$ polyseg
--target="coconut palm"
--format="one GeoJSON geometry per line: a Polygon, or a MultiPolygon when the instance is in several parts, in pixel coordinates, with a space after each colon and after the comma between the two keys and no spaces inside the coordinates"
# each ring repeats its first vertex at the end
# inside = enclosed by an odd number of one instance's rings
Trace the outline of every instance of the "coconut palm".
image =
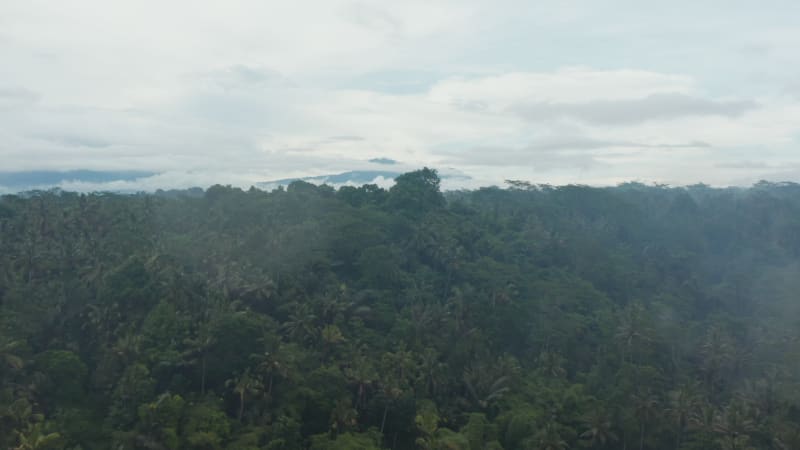
{"type": "Polygon", "coordinates": [[[568,448],[568,444],[562,437],[556,424],[551,422],[546,424],[536,436],[537,446],[537,450],[564,450],[568,448]]]}
{"type": "Polygon", "coordinates": [[[420,354],[417,366],[417,384],[423,386],[427,396],[431,397],[435,395],[446,378],[445,373],[446,369],[446,365],[440,361],[439,353],[435,349],[428,347],[420,354]]]}
{"type": "Polygon", "coordinates": [[[184,345],[189,348],[181,354],[186,364],[195,365],[199,365],[201,382],[201,395],[205,395],[206,389],[207,359],[207,355],[212,346],[216,343],[216,339],[208,331],[205,326],[196,337],[190,338],[185,340],[184,345]]]}
{"type": "Polygon", "coordinates": [[[658,416],[658,399],[648,390],[644,390],[633,395],[633,405],[636,416],[639,422],[640,432],[640,444],[639,449],[642,450],[644,447],[644,442],[646,427],[649,424],[658,416]]]}
{"type": "Polygon", "coordinates": [[[718,385],[718,379],[730,361],[732,345],[727,335],[718,326],[713,326],[708,329],[705,338],[701,346],[702,368],[706,376],[709,395],[714,396],[718,385]]]}
{"type": "Polygon", "coordinates": [[[675,427],[676,433],[676,449],[680,448],[686,428],[689,424],[692,412],[696,409],[698,402],[697,389],[695,384],[685,384],[679,388],[670,392],[668,400],[669,400],[668,407],[665,411],[675,427]]]}
{"type": "MultiPolygon", "coordinates": [[[[24,360],[17,354],[22,342],[0,337],[0,360],[5,366],[16,370],[21,369],[24,365],[24,360]]],[[[2,374],[1,369],[0,374],[2,374]]]]}
{"type": "Polygon", "coordinates": [[[600,408],[596,408],[583,419],[584,426],[588,429],[580,434],[580,438],[588,442],[589,447],[602,447],[611,442],[617,441],[618,437],[612,430],[612,423],[610,417],[604,409],[600,408]]]}
{"type": "Polygon", "coordinates": [[[309,340],[313,340],[316,336],[318,331],[316,324],[316,316],[307,304],[303,303],[296,303],[294,310],[289,316],[288,320],[284,323],[283,327],[291,338],[299,342],[304,342],[309,340]]]}
{"type": "Polygon", "coordinates": [[[615,337],[619,341],[623,348],[622,357],[622,361],[625,362],[627,356],[632,356],[636,345],[641,342],[648,341],[650,333],[645,324],[645,311],[643,306],[637,302],[628,306],[622,313],[615,337]]]}
{"type": "Polygon", "coordinates": [[[60,434],[55,432],[50,433],[45,430],[43,423],[35,423],[29,425],[27,429],[22,432],[18,432],[18,444],[13,450],[41,450],[62,448],[60,446],[62,439],[60,434]]]}
{"type": "Polygon", "coordinates": [[[715,421],[716,423],[717,409],[710,403],[706,401],[705,402],[699,403],[691,414],[689,420],[689,428],[699,434],[701,441],[709,445],[713,445],[713,440],[715,421]]]}
{"type": "Polygon", "coordinates": [[[344,369],[345,375],[356,390],[355,401],[355,409],[363,409],[366,405],[368,392],[372,387],[378,377],[376,370],[370,360],[359,354],[352,359],[350,365],[344,369]]]}
{"type": "Polygon", "coordinates": [[[252,376],[249,367],[239,376],[226,382],[227,386],[232,387],[233,392],[238,395],[240,404],[238,414],[238,419],[241,423],[245,407],[246,396],[252,394],[257,394],[263,391],[263,386],[259,379],[252,376]]]}
{"type": "Polygon", "coordinates": [[[719,441],[722,446],[725,450],[746,450],[749,439],[748,433],[755,431],[755,424],[748,416],[744,403],[738,400],[730,403],[716,416],[713,430],[720,436],[719,441]]]}
{"type": "Polygon", "coordinates": [[[265,352],[261,354],[250,355],[256,362],[256,369],[266,381],[267,384],[265,393],[268,399],[272,399],[272,395],[274,380],[276,376],[284,378],[288,376],[288,368],[284,359],[279,352],[265,352]]]}
{"type": "Polygon", "coordinates": [[[486,369],[480,366],[474,366],[464,370],[463,376],[463,380],[468,391],[472,399],[482,408],[486,408],[495,401],[500,399],[504,394],[510,390],[508,386],[509,380],[509,376],[502,376],[496,377],[486,369]]]}
{"type": "Polygon", "coordinates": [[[358,418],[358,414],[357,410],[353,408],[350,400],[345,398],[338,401],[331,413],[331,428],[338,434],[352,429],[356,427],[358,418]]]}

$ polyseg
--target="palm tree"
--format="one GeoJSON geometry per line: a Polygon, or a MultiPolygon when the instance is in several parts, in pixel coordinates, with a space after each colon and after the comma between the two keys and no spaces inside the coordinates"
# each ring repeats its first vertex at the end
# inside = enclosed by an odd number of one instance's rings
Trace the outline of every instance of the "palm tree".
{"type": "Polygon", "coordinates": [[[187,339],[183,343],[190,348],[181,355],[189,365],[200,364],[201,388],[201,395],[205,396],[206,386],[207,358],[207,354],[216,341],[205,326],[196,337],[187,339]]]}
{"type": "Polygon", "coordinates": [[[238,420],[241,422],[243,416],[245,405],[246,395],[251,394],[256,394],[263,391],[263,386],[257,378],[251,376],[249,367],[239,377],[227,381],[227,385],[233,388],[233,392],[239,395],[240,405],[238,415],[238,420]]]}
{"type": "Polygon", "coordinates": [[[133,332],[129,332],[117,340],[112,349],[114,353],[118,356],[125,366],[131,364],[136,358],[140,352],[141,336],[133,332]]]}
{"type": "Polygon", "coordinates": [[[23,432],[17,432],[19,445],[13,450],[36,450],[55,449],[60,447],[59,445],[62,439],[60,434],[55,432],[51,433],[45,432],[43,423],[36,423],[28,426],[27,430],[23,432]]]}
{"type": "Polygon", "coordinates": [[[474,366],[464,370],[463,380],[468,391],[474,401],[482,408],[486,408],[493,402],[501,398],[510,389],[507,385],[509,381],[509,376],[501,376],[496,378],[484,368],[478,366],[474,366]]]}
{"type": "Polygon", "coordinates": [[[389,407],[409,389],[414,366],[413,354],[407,350],[404,343],[401,343],[396,351],[392,352],[387,352],[383,354],[381,364],[381,370],[382,374],[380,384],[384,399],[384,406],[383,417],[381,423],[380,432],[383,433],[389,407]]]}
{"type": "Polygon", "coordinates": [[[122,319],[122,315],[119,309],[119,304],[115,302],[108,304],[89,304],[86,311],[83,314],[82,329],[95,333],[95,337],[98,342],[107,342],[112,340],[116,325],[120,323],[122,319]]]}
{"type": "Polygon", "coordinates": [[[299,342],[311,340],[316,337],[317,333],[316,320],[316,316],[307,304],[303,303],[296,303],[293,311],[289,316],[288,320],[284,323],[283,327],[287,332],[291,338],[299,342]]]}
{"type": "Polygon", "coordinates": [[[676,449],[680,448],[685,430],[689,423],[690,418],[698,403],[698,398],[696,392],[696,386],[693,384],[683,384],[679,389],[669,392],[669,406],[666,412],[672,420],[676,430],[676,449]]]}
{"type": "Polygon", "coordinates": [[[339,286],[338,292],[327,295],[321,299],[319,307],[319,315],[323,324],[333,324],[340,320],[342,320],[347,312],[356,305],[355,303],[347,298],[348,292],[346,285],[343,284],[339,286]]]}
{"type": "Polygon", "coordinates": [[[748,433],[752,432],[755,428],[754,422],[749,418],[745,409],[745,405],[740,401],[733,401],[724,408],[715,418],[714,431],[721,436],[720,442],[725,450],[744,450],[749,440],[748,433]]]}
{"type": "Polygon", "coordinates": [[[580,434],[580,438],[588,441],[590,447],[598,446],[602,447],[611,442],[618,440],[618,438],[612,430],[612,423],[606,411],[601,408],[595,408],[592,412],[585,417],[583,422],[587,428],[584,432],[580,434]]]}
{"type": "Polygon", "coordinates": [[[649,340],[649,330],[645,327],[644,318],[645,312],[644,307],[638,303],[633,303],[624,310],[617,329],[615,336],[621,343],[623,347],[622,362],[624,363],[627,355],[632,355],[635,345],[639,342],[649,340]]]}
{"type": "Polygon", "coordinates": [[[542,351],[537,358],[537,363],[540,372],[546,376],[556,378],[564,378],[567,373],[563,367],[565,360],[562,356],[557,353],[549,351],[542,351]]]}
{"type": "Polygon", "coordinates": [[[755,407],[761,413],[767,415],[772,415],[779,407],[780,402],[778,384],[778,373],[774,370],[769,370],[763,378],[755,381],[745,380],[743,392],[741,394],[742,398],[749,404],[755,407]]]}
{"type": "Polygon", "coordinates": [[[776,448],[780,450],[792,450],[800,448],[800,427],[794,424],[780,424],[772,430],[773,442],[776,448]]]}
{"type": "Polygon", "coordinates": [[[716,381],[719,376],[730,360],[732,346],[726,334],[717,326],[712,326],[708,330],[704,341],[701,346],[702,368],[706,375],[706,380],[710,394],[713,398],[716,388],[716,381]]]}
{"type": "Polygon", "coordinates": [[[44,419],[44,415],[33,412],[33,406],[29,400],[25,398],[18,398],[9,405],[4,405],[0,410],[0,418],[7,419],[11,421],[16,428],[21,428],[24,426],[28,426],[32,423],[40,422],[44,419]]]}
{"type": "Polygon", "coordinates": [[[431,330],[440,330],[446,319],[447,313],[441,305],[433,303],[418,303],[405,308],[403,312],[407,311],[414,330],[414,338],[422,341],[426,333],[431,330]]]}
{"type": "Polygon", "coordinates": [[[423,384],[426,394],[430,397],[435,396],[441,384],[445,379],[444,373],[447,366],[440,361],[438,352],[434,349],[429,347],[424,350],[420,355],[417,367],[418,376],[417,377],[417,383],[423,384]]]}
{"type": "Polygon", "coordinates": [[[6,338],[0,337],[0,359],[6,366],[16,370],[21,369],[24,365],[24,361],[21,357],[17,355],[17,351],[21,345],[21,341],[10,340],[6,338]]]}
{"type": "Polygon", "coordinates": [[[384,353],[382,357],[382,364],[386,370],[392,373],[400,383],[405,385],[412,377],[415,364],[413,353],[406,348],[406,344],[401,342],[395,351],[384,353]]]}
{"type": "Polygon", "coordinates": [[[351,403],[347,398],[338,400],[335,407],[331,413],[331,427],[337,434],[354,428],[357,424],[358,414],[357,410],[353,408],[351,403]]]}
{"type": "Polygon", "coordinates": [[[366,407],[368,389],[369,390],[377,378],[377,374],[373,366],[365,356],[359,354],[353,358],[351,364],[343,370],[345,375],[356,388],[355,406],[357,410],[366,407]]]}
{"type": "Polygon", "coordinates": [[[640,432],[640,450],[644,449],[644,438],[647,424],[653,421],[657,415],[658,400],[649,390],[645,390],[633,395],[633,404],[636,416],[639,420],[640,432]]]}
{"type": "Polygon", "coordinates": [[[717,411],[715,407],[707,401],[699,404],[691,414],[689,420],[689,427],[694,430],[700,433],[703,442],[709,445],[713,445],[712,439],[713,437],[717,411]]]}
{"type": "Polygon", "coordinates": [[[283,359],[277,352],[264,352],[263,354],[250,356],[256,360],[256,370],[262,374],[267,380],[266,394],[268,399],[271,399],[274,381],[275,376],[286,377],[288,374],[288,369],[283,361],[283,359]]]}
{"type": "Polygon", "coordinates": [[[564,450],[568,448],[567,442],[561,437],[556,424],[551,422],[546,424],[543,428],[537,435],[537,444],[539,450],[564,450]]]}
{"type": "Polygon", "coordinates": [[[452,290],[452,294],[447,301],[445,307],[449,316],[454,323],[456,331],[460,333],[465,329],[470,314],[468,296],[473,293],[471,288],[466,288],[454,287],[452,290]]]}

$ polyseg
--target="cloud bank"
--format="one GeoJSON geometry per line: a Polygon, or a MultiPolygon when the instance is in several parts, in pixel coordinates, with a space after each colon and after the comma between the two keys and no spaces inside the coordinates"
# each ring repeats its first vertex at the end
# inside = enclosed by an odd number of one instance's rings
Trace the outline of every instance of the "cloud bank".
{"type": "Polygon", "coordinates": [[[794,2],[773,10],[751,6],[716,20],[702,20],[722,6],[681,2],[649,9],[623,0],[605,5],[482,1],[410,1],[390,6],[378,1],[300,1],[282,5],[241,0],[156,3],[152,1],[114,3],[80,0],[66,4],[9,1],[0,5],[0,55],[5,63],[0,75],[0,172],[52,170],[143,171],[169,175],[117,182],[144,188],[202,186],[215,183],[242,185],[263,180],[308,177],[351,171],[378,170],[393,161],[402,161],[397,170],[427,165],[469,174],[467,185],[500,183],[508,177],[540,182],[608,184],[635,179],[671,183],[747,183],[784,174],[793,176],[800,133],[800,99],[796,88],[800,33],[791,19],[794,2]]]}

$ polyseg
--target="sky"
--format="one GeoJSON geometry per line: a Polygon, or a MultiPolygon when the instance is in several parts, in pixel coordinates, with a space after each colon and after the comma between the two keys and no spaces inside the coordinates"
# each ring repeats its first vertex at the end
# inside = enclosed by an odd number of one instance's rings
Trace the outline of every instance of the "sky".
{"type": "Polygon", "coordinates": [[[216,183],[250,186],[253,182],[363,170],[409,170],[427,165],[456,175],[447,187],[478,187],[517,178],[535,183],[609,185],[630,181],[671,184],[749,185],[759,180],[800,182],[800,1],[690,1],[652,2],[602,0],[516,1],[512,0],[294,1],[86,1],[0,0],[0,172],[81,170],[148,173],[146,177],[100,183],[76,180],[68,186],[74,189],[203,187],[216,183]]]}

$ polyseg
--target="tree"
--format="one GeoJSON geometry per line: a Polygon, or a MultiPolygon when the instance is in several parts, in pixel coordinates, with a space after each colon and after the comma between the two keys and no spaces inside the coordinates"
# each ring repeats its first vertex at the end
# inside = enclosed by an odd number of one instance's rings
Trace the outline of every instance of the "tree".
{"type": "Polygon", "coordinates": [[[418,373],[416,381],[418,385],[422,385],[422,389],[429,398],[434,397],[445,379],[446,365],[440,361],[440,354],[433,348],[429,347],[419,354],[417,368],[418,373]]]}
{"type": "Polygon", "coordinates": [[[755,428],[753,421],[749,418],[745,409],[745,405],[740,401],[733,401],[724,408],[716,417],[714,425],[714,431],[720,436],[718,441],[724,450],[744,450],[748,448],[749,437],[748,433],[752,432],[755,428]]]}
{"type": "Polygon", "coordinates": [[[644,390],[633,395],[633,408],[639,423],[640,433],[640,442],[639,449],[642,450],[644,447],[646,426],[654,421],[658,413],[658,400],[651,392],[644,390]]]}
{"type": "Polygon", "coordinates": [[[615,337],[619,340],[623,347],[622,359],[624,364],[627,356],[632,359],[637,345],[641,342],[645,342],[649,340],[649,330],[645,323],[645,311],[643,306],[639,303],[633,303],[626,308],[622,313],[615,337]]]}
{"type": "Polygon", "coordinates": [[[800,184],[764,182],[752,188],[673,187],[629,182],[615,187],[549,186],[511,181],[511,187],[442,192],[437,172],[425,169],[401,176],[389,192],[375,186],[339,189],[298,182],[271,192],[224,187],[143,194],[36,192],[0,197],[0,447],[113,448],[271,450],[364,448],[459,450],[618,448],[703,450],[800,449],[797,363],[800,359],[797,330],[800,253],[800,184]]]}
{"type": "Polygon", "coordinates": [[[75,353],[64,350],[49,350],[35,356],[35,366],[46,376],[46,380],[41,387],[45,394],[57,402],[63,405],[81,401],[85,391],[86,378],[88,374],[88,370],[86,366],[75,353]]]}
{"type": "Polygon", "coordinates": [[[370,360],[362,355],[356,354],[352,359],[350,364],[344,370],[345,375],[349,381],[355,388],[355,398],[354,405],[357,410],[365,408],[369,391],[378,377],[376,370],[370,360]]]}
{"type": "Polygon", "coordinates": [[[380,450],[380,435],[374,432],[360,433],[348,433],[337,434],[333,440],[326,434],[312,436],[310,450],[380,450]]]}
{"type": "Polygon", "coordinates": [[[390,188],[388,202],[389,207],[415,217],[421,216],[429,211],[442,208],[445,204],[445,199],[440,190],[441,181],[436,171],[428,168],[423,169],[401,175],[395,179],[395,185],[390,188]]]}
{"type": "Polygon", "coordinates": [[[564,450],[568,448],[567,442],[562,438],[557,425],[551,422],[543,427],[536,436],[537,449],[542,450],[564,450]]]}
{"type": "Polygon", "coordinates": [[[54,450],[62,448],[63,437],[58,433],[46,431],[43,423],[35,423],[29,425],[27,429],[22,432],[18,432],[18,444],[13,450],[54,450]]]}
{"type": "Polygon", "coordinates": [[[508,376],[500,376],[496,378],[491,373],[480,367],[472,367],[464,370],[463,380],[471,399],[481,408],[485,409],[492,403],[502,397],[502,396],[511,389],[507,386],[509,380],[508,376]]]}
{"type": "MultiPolygon", "coordinates": [[[[7,339],[0,336],[0,360],[9,368],[16,370],[22,369],[24,365],[24,361],[22,357],[18,356],[17,351],[21,346],[21,342],[7,339]]],[[[0,374],[4,374],[2,370],[0,370],[0,374]]]]}
{"type": "Polygon", "coordinates": [[[580,438],[591,448],[599,447],[603,448],[607,444],[618,440],[617,436],[612,430],[612,422],[606,411],[600,408],[594,408],[583,420],[586,430],[580,434],[580,438]]]}
{"type": "Polygon", "coordinates": [[[149,369],[144,364],[133,364],[125,369],[115,388],[111,398],[111,404],[108,416],[113,424],[121,428],[130,428],[135,422],[138,416],[137,410],[139,405],[151,400],[154,395],[155,382],[150,375],[149,369]]]}
{"type": "Polygon", "coordinates": [[[206,392],[207,358],[208,353],[215,343],[215,339],[210,333],[207,326],[202,326],[197,335],[193,337],[185,338],[184,343],[186,348],[182,355],[187,364],[194,365],[199,365],[200,377],[200,393],[204,396],[206,392]]]}
{"type": "Polygon", "coordinates": [[[289,316],[288,320],[284,323],[283,327],[291,338],[299,342],[307,342],[313,340],[317,335],[318,329],[316,325],[316,315],[312,313],[311,309],[308,305],[304,304],[296,304],[294,310],[289,316]]]}
{"type": "Polygon", "coordinates": [[[666,411],[672,421],[676,431],[675,444],[676,449],[680,448],[683,440],[683,436],[686,429],[689,424],[692,412],[696,410],[699,401],[697,396],[695,384],[685,384],[669,393],[669,405],[666,411]]]}
{"type": "Polygon", "coordinates": [[[252,376],[249,368],[248,368],[236,378],[228,380],[226,384],[236,393],[239,399],[239,406],[237,418],[241,422],[244,414],[246,397],[249,395],[257,395],[263,392],[263,385],[257,378],[252,376]]]}
{"type": "Polygon", "coordinates": [[[418,406],[415,421],[419,436],[415,442],[418,448],[425,450],[469,450],[470,444],[466,437],[449,429],[439,427],[440,417],[435,405],[429,401],[422,401],[418,406]]]}
{"type": "Polygon", "coordinates": [[[709,394],[712,396],[716,395],[720,376],[722,371],[726,366],[730,358],[731,344],[727,336],[722,329],[716,326],[712,326],[708,330],[701,347],[702,367],[706,375],[706,381],[709,394]]]}

